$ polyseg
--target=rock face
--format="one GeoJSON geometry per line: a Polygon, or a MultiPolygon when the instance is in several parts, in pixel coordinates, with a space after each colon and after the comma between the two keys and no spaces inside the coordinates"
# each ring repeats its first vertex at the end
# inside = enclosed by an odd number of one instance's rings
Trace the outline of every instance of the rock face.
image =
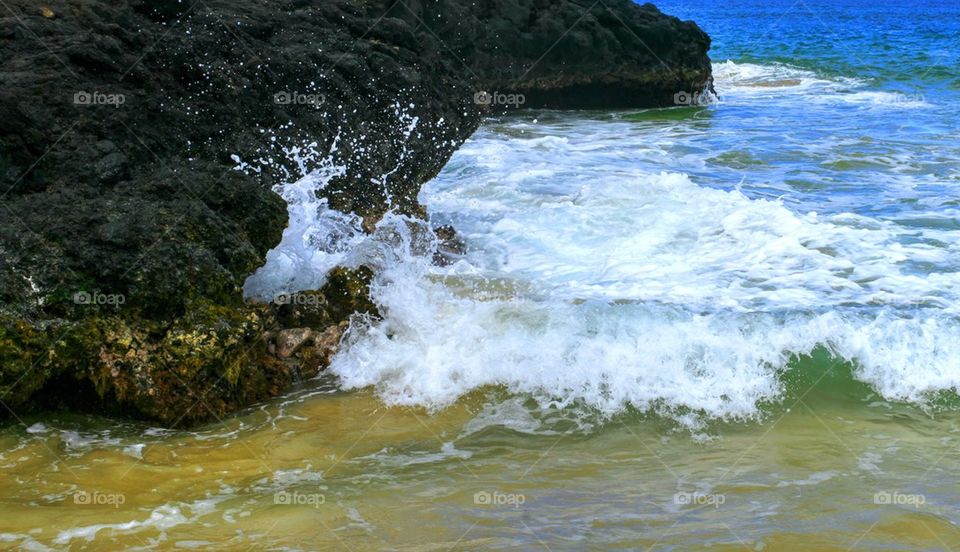
{"type": "Polygon", "coordinates": [[[322,192],[332,207],[362,216],[368,229],[389,209],[423,217],[416,196],[422,183],[434,177],[489,110],[506,107],[500,99],[523,94],[525,107],[637,107],[670,105],[677,90],[701,90],[710,86],[709,38],[696,27],[625,0],[590,2],[575,0],[331,0],[155,2],[136,0],[61,0],[42,5],[26,0],[8,0],[0,17],[0,321],[0,400],[16,413],[35,406],[104,410],[151,418],[172,426],[210,419],[281,392],[297,377],[307,377],[326,364],[351,312],[375,312],[365,293],[371,274],[365,270],[334,274],[309,310],[245,302],[240,287],[278,241],[286,224],[286,207],[270,187],[294,179],[328,159],[344,169],[322,192]],[[299,328],[311,331],[284,359],[275,355],[280,331],[299,328]]]}
{"type": "Polygon", "coordinates": [[[419,22],[443,38],[444,46],[469,68],[469,73],[489,95],[489,103],[510,103],[511,96],[524,95],[523,107],[565,109],[654,107],[674,105],[674,94],[681,92],[702,92],[712,86],[710,61],[707,55],[710,38],[693,23],[665,16],[653,4],[637,5],[630,1],[604,0],[482,0],[475,2],[444,0],[408,0],[405,7],[395,7],[390,13],[413,24],[419,22]]]}

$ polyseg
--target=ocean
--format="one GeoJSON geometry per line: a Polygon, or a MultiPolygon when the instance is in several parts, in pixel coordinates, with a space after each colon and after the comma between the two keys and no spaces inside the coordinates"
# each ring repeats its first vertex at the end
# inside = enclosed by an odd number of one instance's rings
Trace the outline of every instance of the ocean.
{"type": "Polygon", "coordinates": [[[39,417],[0,431],[0,544],[28,548],[448,550],[948,550],[960,543],[960,301],[960,2],[777,0],[716,3],[668,1],[657,4],[665,12],[696,21],[712,36],[716,97],[705,105],[618,112],[523,111],[490,119],[420,194],[434,225],[453,225],[468,251],[450,267],[434,266],[416,222],[390,214],[371,237],[358,231],[355,222],[326,209],[311,193],[339,170],[330,166],[280,189],[291,206],[291,228],[246,289],[251,296],[315,287],[333,264],[371,264],[381,271],[372,289],[384,319],[356,319],[328,374],[286,397],[194,431],[171,431],[77,414],[39,417]],[[342,247],[318,251],[309,238],[332,233],[343,236],[342,247]]]}

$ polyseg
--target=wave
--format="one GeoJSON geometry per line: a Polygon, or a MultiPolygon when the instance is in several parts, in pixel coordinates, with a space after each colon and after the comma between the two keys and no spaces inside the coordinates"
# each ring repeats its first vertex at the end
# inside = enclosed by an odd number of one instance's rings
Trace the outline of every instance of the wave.
{"type": "Polygon", "coordinates": [[[786,97],[795,100],[800,96],[805,101],[820,105],[843,104],[873,108],[917,109],[932,107],[923,94],[912,92],[873,90],[864,90],[869,81],[852,77],[825,77],[814,71],[783,64],[766,64],[738,63],[728,60],[713,64],[714,84],[722,98],[765,97],[786,97]]]}
{"type": "Polygon", "coordinates": [[[714,63],[712,67],[715,81],[718,88],[764,91],[771,91],[778,88],[828,88],[839,89],[843,87],[856,87],[865,83],[853,78],[837,80],[826,79],[819,76],[813,71],[783,64],[767,64],[739,63],[728,60],[723,62],[714,63]]]}
{"type": "Polygon", "coordinates": [[[854,364],[856,379],[869,383],[887,399],[923,402],[929,392],[958,388],[960,381],[956,358],[960,358],[960,325],[937,316],[903,319],[838,313],[776,315],[764,313],[697,313],[682,309],[630,304],[544,302],[522,299],[480,301],[455,296],[440,283],[392,284],[377,288],[376,295],[386,314],[384,321],[354,327],[331,368],[347,389],[372,386],[388,404],[445,408],[467,393],[488,386],[502,386],[514,393],[528,394],[545,406],[564,408],[580,402],[607,416],[630,408],[679,415],[691,411],[713,418],[743,419],[759,415],[762,403],[778,400],[784,393],[781,376],[799,356],[808,356],[824,346],[839,360],[854,364]]]}
{"type": "MultiPolygon", "coordinates": [[[[934,293],[936,284],[897,273],[904,252],[883,260],[891,248],[883,228],[867,229],[797,217],[774,202],[751,200],[738,193],[700,188],[681,175],[652,176],[653,183],[677,188],[687,202],[676,202],[670,193],[654,185],[648,197],[631,189],[604,199],[629,210],[626,194],[641,202],[660,201],[659,207],[634,218],[646,221],[630,238],[643,243],[642,249],[625,253],[657,268],[642,285],[629,275],[643,272],[636,264],[592,282],[570,265],[592,256],[585,251],[526,251],[520,235],[543,245],[564,242],[562,235],[538,236],[546,228],[569,234],[563,245],[587,248],[594,259],[623,250],[622,242],[595,240],[567,213],[565,227],[539,207],[536,224],[501,218],[491,228],[510,234],[510,259],[498,274],[508,281],[523,273],[535,273],[538,280],[508,285],[465,261],[445,272],[409,256],[386,269],[372,291],[383,312],[384,320],[354,324],[331,368],[347,390],[373,386],[387,404],[444,408],[474,390],[495,386],[534,398],[541,406],[561,408],[583,405],[606,417],[631,409],[657,412],[694,427],[706,419],[746,419],[763,415],[763,405],[785,397],[784,374],[820,348],[887,399],[925,403],[932,393],[960,387],[960,323],[942,307],[918,306],[916,293],[934,293]],[[844,296],[845,285],[831,281],[834,262],[853,269],[851,258],[864,265],[873,262],[879,288],[859,296],[844,296]],[[716,221],[739,238],[711,239],[716,221]],[[804,246],[796,234],[808,232],[824,241],[804,246]],[[733,267],[745,267],[739,279],[729,280],[733,267]],[[657,251],[672,248],[673,265],[657,251]],[[687,233],[670,230],[671,223],[685,224],[687,233]],[[765,280],[773,285],[748,287],[747,282],[765,280]],[[737,308],[738,303],[759,305],[765,308],[737,308]],[[713,212],[696,212],[708,204],[713,212]]],[[[584,202],[592,217],[604,212],[584,202]]],[[[403,233],[409,222],[393,231],[403,233]]]]}
{"type": "MultiPolygon", "coordinates": [[[[345,390],[372,387],[387,404],[444,408],[477,390],[494,387],[534,399],[541,407],[585,408],[606,418],[632,409],[660,413],[692,427],[708,419],[750,419],[793,392],[789,384],[805,358],[821,352],[887,399],[925,404],[940,391],[957,392],[960,381],[960,241],[952,227],[908,226],[852,213],[799,212],[776,197],[752,197],[740,189],[713,189],[677,172],[646,172],[637,168],[636,156],[662,156],[650,142],[684,140],[683,131],[652,129],[637,137],[624,132],[630,122],[557,119],[533,125],[521,120],[504,131],[482,130],[464,145],[421,198],[438,222],[454,224],[471,249],[466,258],[447,268],[434,267],[429,260],[436,240],[427,224],[388,212],[371,235],[362,232],[354,218],[331,211],[316,193],[339,169],[331,165],[277,189],[288,200],[291,224],[265,266],[246,283],[247,295],[262,297],[319,286],[331,266],[370,264],[378,270],[371,290],[383,319],[356,318],[330,368],[345,390]]],[[[776,79],[795,79],[803,86],[850,95],[858,83],[829,81],[802,69],[727,63],[718,72],[718,85],[747,88],[776,79]]]]}
{"type": "MultiPolygon", "coordinates": [[[[724,190],[697,185],[684,173],[647,173],[635,167],[635,157],[622,161],[580,150],[581,142],[600,143],[588,124],[575,130],[583,137],[545,151],[537,136],[506,143],[495,134],[481,134],[464,147],[446,177],[429,184],[424,197],[434,215],[456,224],[477,245],[469,261],[476,270],[520,280],[553,297],[568,300],[640,301],[685,306],[694,310],[801,311],[856,305],[886,306],[902,310],[933,307],[955,312],[960,296],[960,274],[951,267],[960,266],[960,244],[951,228],[906,226],[853,213],[820,214],[814,211],[798,212],[777,198],[750,197],[739,188],[724,190]],[[550,174],[522,170],[542,158],[549,158],[550,174]],[[604,176],[585,181],[580,171],[604,176]]],[[[614,129],[616,147],[633,147],[632,142],[614,129]]]]}
{"type": "Polygon", "coordinates": [[[292,182],[275,186],[274,189],[288,204],[288,224],[278,245],[268,252],[264,266],[248,278],[244,285],[244,295],[270,301],[279,294],[304,290],[319,289],[325,283],[327,272],[345,262],[348,254],[364,236],[359,218],[353,215],[341,213],[328,207],[327,199],[318,197],[318,192],[325,188],[330,181],[346,172],[344,167],[334,164],[331,158],[327,158],[317,169],[292,182]]]}

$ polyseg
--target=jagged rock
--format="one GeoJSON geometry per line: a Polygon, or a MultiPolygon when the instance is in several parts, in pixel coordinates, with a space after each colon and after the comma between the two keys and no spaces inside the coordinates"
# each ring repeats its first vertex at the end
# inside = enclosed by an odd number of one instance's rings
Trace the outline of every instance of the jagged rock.
{"type": "Polygon", "coordinates": [[[377,308],[370,298],[369,287],[374,273],[367,267],[352,269],[337,267],[330,272],[324,285],[320,290],[299,292],[280,297],[274,305],[278,322],[281,327],[287,328],[310,327],[316,329],[325,328],[348,320],[353,313],[364,313],[377,316],[377,308]]]}
{"type": "Polygon", "coordinates": [[[711,39],[696,24],[665,16],[652,4],[639,5],[630,0],[488,0],[478,2],[452,0],[408,0],[401,6],[395,6],[390,14],[411,23],[420,21],[444,42],[445,46],[468,66],[476,79],[478,99],[491,108],[510,106],[522,97],[521,107],[567,109],[652,107],[674,105],[674,95],[679,92],[700,92],[712,86],[711,65],[707,54],[711,39]]]}

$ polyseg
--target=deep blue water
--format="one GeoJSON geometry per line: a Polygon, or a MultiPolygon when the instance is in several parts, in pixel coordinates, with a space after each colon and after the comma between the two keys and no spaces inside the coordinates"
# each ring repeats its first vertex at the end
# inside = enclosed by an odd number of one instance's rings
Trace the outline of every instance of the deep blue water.
{"type": "Polygon", "coordinates": [[[713,39],[711,57],[716,65],[729,62],[752,69],[756,66],[780,68],[774,75],[755,75],[752,70],[732,71],[733,82],[718,70],[718,92],[729,104],[708,114],[715,121],[704,141],[708,148],[742,153],[753,164],[747,173],[740,167],[709,166],[694,173],[714,184],[730,185],[743,179],[747,189],[761,195],[763,188],[801,209],[834,212],[849,211],[885,219],[924,217],[933,210],[945,215],[957,205],[960,163],[960,2],[916,2],[881,0],[789,0],[722,2],[691,2],[668,0],[657,4],[664,12],[697,22],[713,39]],[[741,84],[754,85],[754,94],[744,98],[741,84]],[[803,86],[791,86],[793,78],[804,80],[803,86]]]}
{"type": "Polygon", "coordinates": [[[960,89],[960,2],[953,0],[942,2],[894,0],[748,0],[729,2],[666,0],[655,3],[665,13],[696,21],[713,39],[712,58],[716,61],[730,60],[759,63],[780,62],[814,70],[825,75],[846,76],[869,79],[877,86],[906,93],[944,94],[944,100],[955,100],[960,89]]]}

